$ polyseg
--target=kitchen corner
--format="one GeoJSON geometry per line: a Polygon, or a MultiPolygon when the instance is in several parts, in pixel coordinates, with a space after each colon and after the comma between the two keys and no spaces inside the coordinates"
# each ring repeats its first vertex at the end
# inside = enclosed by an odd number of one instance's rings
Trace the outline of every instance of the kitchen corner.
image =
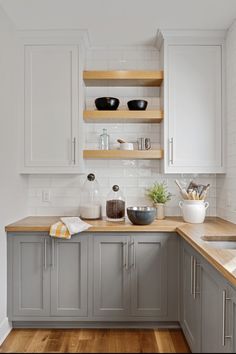
{"type": "Polygon", "coordinates": [[[236,104],[236,1],[208,0],[149,0],[118,0],[114,8],[108,0],[95,1],[37,0],[0,0],[0,43],[1,47],[0,84],[0,159],[1,163],[0,184],[1,205],[0,224],[0,352],[77,352],[140,353],[151,352],[236,353],[236,104]]]}

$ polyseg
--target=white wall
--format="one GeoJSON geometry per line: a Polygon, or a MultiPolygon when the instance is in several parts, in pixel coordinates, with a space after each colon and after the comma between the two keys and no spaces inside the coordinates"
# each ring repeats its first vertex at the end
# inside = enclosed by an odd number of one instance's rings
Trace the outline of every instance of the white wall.
{"type": "Polygon", "coordinates": [[[27,215],[26,201],[27,191],[27,179],[19,176],[17,169],[17,151],[18,153],[16,106],[15,63],[16,57],[15,49],[16,49],[14,34],[14,29],[0,6],[0,98],[0,344],[9,329],[8,322],[6,316],[6,305],[7,307],[6,292],[7,288],[6,284],[7,266],[6,262],[7,258],[6,249],[6,235],[4,229],[5,225],[27,215]]]}
{"type": "MultiPolygon", "coordinates": [[[[147,187],[157,180],[167,182],[169,189],[175,195],[167,205],[167,215],[180,215],[180,210],[178,206],[179,194],[174,181],[177,177],[187,184],[193,178],[202,183],[210,183],[211,187],[209,199],[210,207],[207,214],[216,215],[216,177],[212,175],[197,176],[187,175],[176,175],[172,176],[162,175],[159,161],[143,160],[124,161],[89,160],[85,162],[87,172],[95,172],[100,185],[103,207],[103,214],[105,214],[105,200],[113,184],[119,184],[126,197],[127,206],[152,204],[145,195],[147,187]]],[[[29,198],[31,214],[36,215],[78,215],[79,196],[81,184],[85,177],[73,176],[30,176],[29,198]],[[42,202],[41,198],[43,189],[50,189],[52,199],[50,203],[42,202]]],[[[92,47],[87,53],[86,70],[159,70],[159,51],[153,47],[92,47]]],[[[151,137],[153,147],[159,147],[161,139],[160,124],[86,124],[84,129],[85,137],[85,148],[98,148],[98,138],[103,128],[107,128],[114,148],[118,137],[134,143],[138,137],[151,137]]],[[[148,100],[148,109],[160,107],[159,88],[127,87],[86,87],[86,108],[94,107],[95,97],[108,96],[118,97],[121,102],[119,107],[126,106],[127,101],[132,98],[144,98],[148,100]]]]}
{"type": "Polygon", "coordinates": [[[226,44],[227,56],[226,68],[227,74],[226,73],[227,83],[227,110],[225,127],[226,125],[226,134],[225,138],[226,146],[226,157],[227,175],[217,176],[217,215],[236,224],[236,22],[234,22],[228,31],[226,44]]]}

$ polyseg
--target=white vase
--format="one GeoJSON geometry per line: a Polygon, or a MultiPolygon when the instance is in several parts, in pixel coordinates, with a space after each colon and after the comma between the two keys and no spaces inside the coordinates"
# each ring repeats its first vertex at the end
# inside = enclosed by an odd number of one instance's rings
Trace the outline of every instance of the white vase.
{"type": "Polygon", "coordinates": [[[179,205],[182,210],[183,218],[185,222],[192,223],[203,223],[205,219],[206,214],[206,210],[209,206],[209,203],[202,200],[185,200],[179,202],[179,205]]]}
{"type": "Polygon", "coordinates": [[[157,211],[156,215],[156,219],[159,220],[163,220],[165,217],[165,204],[161,203],[155,203],[154,206],[155,206],[157,211]]]}

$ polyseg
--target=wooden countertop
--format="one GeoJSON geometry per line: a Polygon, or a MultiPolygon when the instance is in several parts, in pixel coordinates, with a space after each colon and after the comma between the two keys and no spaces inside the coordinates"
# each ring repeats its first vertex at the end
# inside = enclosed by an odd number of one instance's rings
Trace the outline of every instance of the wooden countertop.
{"type": "MultiPolygon", "coordinates": [[[[116,223],[108,222],[104,220],[88,221],[93,226],[86,231],[89,232],[176,232],[182,237],[195,249],[211,264],[231,283],[236,287],[236,249],[216,249],[210,246],[210,242],[207,243],[203,241],[217,240],[220,241],[236,241],[236,225],[218,218],[207,218],[204,224],[191,224],[185,223],[180,217],[169,217],[164,220],[159,221],[157,220],[149,225],[141,226],[132,224],[128,221],[116,223]]],[[[58,221],[61,217],[51,216],[43,216],[41,217],[28,217],[17,222],[9,225],[5,228],[7,232],[49,232],[50,225],[58,221]]]]}
{"type": "MultiPolygon", "coordinates": [[[[86,231],[89,232],[175,232],[177,227],[184,223],[182,218],[166,218],[165,220],[155,221],[152,224],[140,226],[141,225],[134,225],[127,220],[124,222],[109,222],[105,220],[85,220],[93,226],[86,231]]],[[[41,216],[37,217],[28,217],[9,225],[4,229],[8,232],[33,232],[38,231],[45,232],[49,232],[51,225],[59,221],[60,217],[58,216],[41,216]]]]}

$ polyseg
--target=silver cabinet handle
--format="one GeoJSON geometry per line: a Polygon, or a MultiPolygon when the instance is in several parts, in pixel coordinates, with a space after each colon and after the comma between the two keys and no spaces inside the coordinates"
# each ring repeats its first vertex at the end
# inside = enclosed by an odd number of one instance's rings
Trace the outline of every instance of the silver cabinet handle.
{"type": "Polygon", "coordinates": [[[55,265],[55,241],[53,237],[52,239],[52,250],[51,248],[52,252],[52,256],[51,254],[52,260],[52,269],[54,269],[55,265]]]}
{"type": "Polygon", "coordinates": [[[136,252],[135,248],[135,244],[134,240],[131,244],[132,250],[132,263],[131,265],[135,270],[136,266],[136,252]]]}
{"type": "Polygon", "coordinates": [[[123,249],[123,267],[126,268],[126,244],[124,241],[122,245],[123,249]]]}
{"type": "Polygon", "coordinates": [[[47,267],[47,240],[45,237],[44,242],[44,268],[46,271],[47,267]]]}
{"type": "Polygon", "coordinates": [[[127,271],[129,268],[129,243],[128,242],[124,243],[126,244],[126,258],[125,256],[126,260],[125,263],[126,261],[126,266],[125,267],[127,271]]]}
{"type": "Polygon", "coordinates": [[[194,263],[193,272],[193,295],[194,299],[196,299],[196,295],[201,293],[199,292],[197,292],[197,267],[200,267],[200,264],[198,263],[197,262],[195,258],[194,257],[194,261],[193,265],[194,263]]]}
{"type": "Polygon", "coordinates": [[[190,271],[190,283],[191,291],[191,295],[193,295],[193,268],[194,258],[195,257],[191,256],[191,260],[190,261],[191,265],[189,266],[191,266],[190,271]]]}
{"type": "Polygon", "coordinates": [[[232,339],[232,336],[227,336],[226,333],[226,302],[231,300],[231,298],[227,297],[226,292],[226,290],[223,290],[222,297],[223,302],[222,305],[222,313],[223,317],[222,318],[223,322],[222,325],[222,346],[224,347],[226,343],[226,339],[232,339]]]}
{"type": "Polygon", "coordinates": [[[174,153],[173,149],[173,145],[174,139],[172,136],[170,139],[169,137],[169,163],[173,165],[173,159],[174,161],[173,156],[173,151],[174,153]]]}
{"type": "Polygon", "coordinates": [[[76,162],[76,137],[74,137],[73,141],[72,145],[73,143],[73,163],[75,166],[76,162]]]}

